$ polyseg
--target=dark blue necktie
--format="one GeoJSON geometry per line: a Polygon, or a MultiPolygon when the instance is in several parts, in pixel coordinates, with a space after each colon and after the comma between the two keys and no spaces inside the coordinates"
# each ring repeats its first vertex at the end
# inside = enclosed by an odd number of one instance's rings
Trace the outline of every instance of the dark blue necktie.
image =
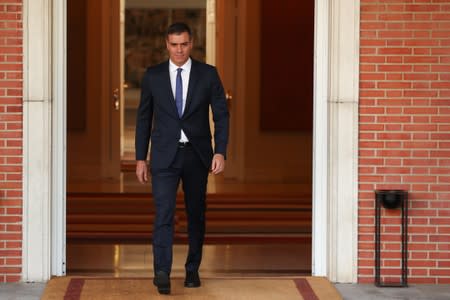
{"type": "Polygon", "coordinates": [[[181,74],[182,68],[178,68],[177,71],[176,81],[175,98],[176,105],[179,116],[181,117],[183,112],[183,102],[182,98],[183,94],[183,87],[181,74]]]}

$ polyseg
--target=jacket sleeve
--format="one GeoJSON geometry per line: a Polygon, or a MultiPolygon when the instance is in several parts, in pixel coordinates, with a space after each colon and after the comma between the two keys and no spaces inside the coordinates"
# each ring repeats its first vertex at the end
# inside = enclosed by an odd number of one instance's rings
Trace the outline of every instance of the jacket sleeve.
{"type": "Polygon", "coordinates": [[[226,151],[228,142],[229,128],[229,114],[223,86],[220,79],[216,68],[213,68],[212,74],[211,101],[211,107],[213,115],[214,127],[214,140],[215,146],[214,153],[223,154],[226,158],[226,151]]]}
{"type": "Polygon", "coordinates": [[[149,71],[147,71],[144,76],[142,80],[141,89],[141,97],[140,102],[137,113],[136,122],[135,142],[135,146],[136,160],[146,160],[148,152],[151,133],[153,116],[153,98],[151,88],[149,71]]]}

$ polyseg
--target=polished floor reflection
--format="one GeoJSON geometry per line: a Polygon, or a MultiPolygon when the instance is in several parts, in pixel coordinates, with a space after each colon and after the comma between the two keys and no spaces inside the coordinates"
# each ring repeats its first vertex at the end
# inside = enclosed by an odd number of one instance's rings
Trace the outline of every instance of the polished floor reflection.
{"type": "MultiPolygon", "coordinates": [[[[229,277],[246,275],[251,276],[274,276],[311,275],[311,243],[264,244],[239,244],[205,245],[203,259],[200,272],[202,276],[207,277],[225,276],[229,277]]],[[[82,243],[68,243],[67,248],[67,275],[129,277],[153,277],[153,265],[151,245],[147,244],[82,243]]],[[[184,262],[187,251],[187,245],[175,245],[172,278],[184,277],[184,262]]]]}
{"type": "MultiPolygon", "coordinates": [[[[201,271],[202,276],[210,277],[221,276],[274,276],[311,275],[311,183],[271,182],[243,182],[227,179],[222,176],[210,176],[208,186],[208,229],[201,271]]],[[[107,178],[97,179],[87,177],[69,181],[67,185],[68,197],[68,208],[67,275],[134,277],[153,277],[152,249],[149,241],[151,234],[151,214],[144,211],[139,195],[150,201],[151,195],[151,184],[142,185],[137,182],[134,172],[129,170],[120,174],[120,180],[107,178]],[[135,232],[129,232],[132,226],[140,226],[148,229],[143,238],[137,238],[135,232]],[[122,222],[125,229],[109,235],[122,222]],[[140,213],[130,213],[130,205],[136,206],[140,213]],[[97,228],[99,233],[95,235],[87,233],[97,228]],[[83,192],[86,199],[80,199],[83,192]]],[[[179,218],[174,249],[174,259],[172,277],[183,277],[185,256],[187,251],[186,240],[181,226],[184,219],[179,218]]]]}
{"type": "MultiPolygon", "coordinates": [[[[208,179],[207,194],[214,194],[218,193],[225,194],[233,193],[254,194],[263,194],[302,195],[306,194],[311,195],[311,183],[267,182],[242,182],[231,179],[227,179],[222,175],[210,175],[208,179]]],[[[119,180],[104,178],[97,178],[91,179],[85,178],[75,179],[67,182],[67,192],[80,193],[86,192],[95,193],[151,193],[151,183],[145,184],[140,184],[137,180],[134,171],[130,172],[122,172],[119,180]]]]}

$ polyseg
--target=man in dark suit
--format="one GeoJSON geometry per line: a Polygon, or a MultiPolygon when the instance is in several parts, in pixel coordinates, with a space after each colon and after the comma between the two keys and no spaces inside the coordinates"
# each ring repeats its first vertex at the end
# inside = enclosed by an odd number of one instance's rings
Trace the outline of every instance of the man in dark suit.
{"type": "Polygon", "coordinates": [[[136,135],[136,176],[141,183],[148,182],[148,175],[146,159],[151,138],[150,165],[152,189],[156,212],[153,235],[154,270],[155,274],[154,283],[162,294],[170,294],[170,275],[172,264],[173,224],[177,190],[180,180],[182,181],[188,224],[189,249],[185,266],[186,272],[185,287],[199,287],[201,283],[198,272],[201,261],[205,230],[206,188],[209,169],[213,174],[220,174],[224,169],[228,138],[229,116],[223,87],[215,67],[197,61],[190,58],[193,42],[190,28],[185,23],[175,23],[168,28],[166,39],[169,60],[158,65],[148,68],[142,80],[142,94],[137,116],[136,135]],[[209,117],[210,106],[213,114],[215,148],[212,147],[209,117]]]}

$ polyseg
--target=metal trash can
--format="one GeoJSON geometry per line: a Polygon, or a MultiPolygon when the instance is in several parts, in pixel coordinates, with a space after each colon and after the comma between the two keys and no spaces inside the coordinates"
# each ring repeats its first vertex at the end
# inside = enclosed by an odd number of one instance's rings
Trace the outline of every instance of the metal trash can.
{"type": "Polygon", "coordinates": [[[401,190],[376,190],[375,193],[376,197],[375,202],[376,202],[375,209],[375,285],[379,287],[407,287],[407,277],[408,273],[407,266],[407,249],[408,237],[407,233],[408,217],[408,196],[407,191],[401,190]],[[386,209],[401,209],[401,283],[385,283],[381,282],[381,209],[381,205],[386,209]]]}

